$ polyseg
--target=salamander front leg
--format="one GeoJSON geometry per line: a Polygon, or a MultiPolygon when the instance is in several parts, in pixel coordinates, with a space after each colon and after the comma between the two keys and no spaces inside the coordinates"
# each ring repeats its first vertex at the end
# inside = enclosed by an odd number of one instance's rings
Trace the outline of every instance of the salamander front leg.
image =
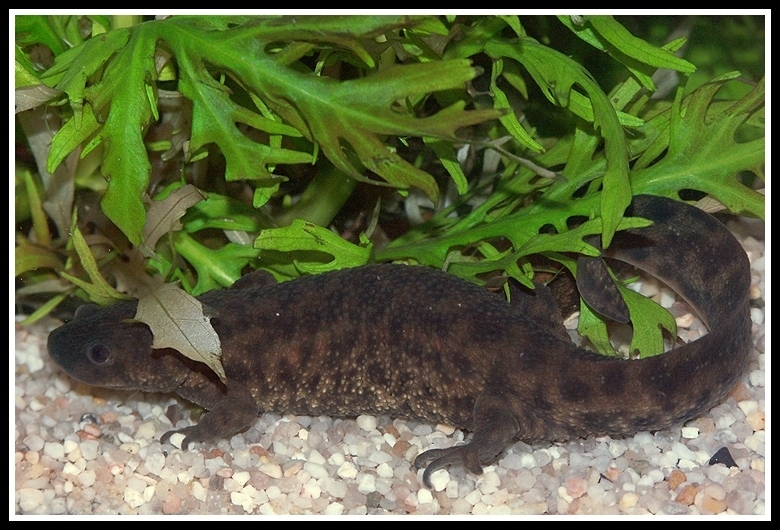
{"type": "Polygon", "coordinates": [[[207,442],[217,439],[229,437],[249,427],[254,421],[259,413],[260,409],[250,392],[242,387],[229,389],[223,400],[202,416],[197,425],[187,427],[177,430],[168,431],[161,438],[161,443],[166,443],[173,434],[180,433],[185,435],[181,447],[186,450],[192,442],[207,442]]]}

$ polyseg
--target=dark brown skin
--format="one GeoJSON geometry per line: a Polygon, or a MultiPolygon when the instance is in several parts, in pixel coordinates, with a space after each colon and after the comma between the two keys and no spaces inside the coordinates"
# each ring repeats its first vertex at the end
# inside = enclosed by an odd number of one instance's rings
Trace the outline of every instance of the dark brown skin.
{"type": "Polygon", "coordinates": [[[702,414],[724,398],[744,371],[751,345],[748,294],[750,275],[748,259],[738,242],[717,220],[693,207],[663,198],[638,196],[627,214],[655,220],[651,227],[618,233],[605,255],[628,262],[661,278],[691,303],[711,330],[708,336],[659,356],[631,362],[604,357],[572,345],[563,329],[553,297],[541,285],[533,295],[515,288],[510,305],[504,298],[448,274],[423,267],[374,264],[277,284],[266,272],[248,274],[230,289],[208,293],[198,298],[216,315],[211,321],[221,340],[227,386],[204,365],[187,359],[174,350],[152,350],[152,332],[143,324],[126,322],[135,316],[136,301],[102,309],[90,305],[79,309],[74,320],[52,332],[47,345],[52,358],[73,378],[93,386],[174,393],[209,410],[198,424],[178,431],[186,435],[182,446],[228,437],[250,426],[260,412],[271,411],[312,415],[355,416],[364,413],[406,417],[445,423],[474,432],[469,444],[424,452],[414,462],[419,467],[428,464],[423,481],[429,486],[431,472],[456,463],[477,474],[516,438],[529,442],[561,440],[598,434],[626,435],[645,430],[659,430],[702,414]]]}

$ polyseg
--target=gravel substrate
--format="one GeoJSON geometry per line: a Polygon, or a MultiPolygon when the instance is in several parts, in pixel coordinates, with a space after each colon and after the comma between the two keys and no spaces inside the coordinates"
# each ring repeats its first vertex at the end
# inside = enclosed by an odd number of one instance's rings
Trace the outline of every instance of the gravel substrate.
{"type": "MultiPolygon", "coordinates": [[[[765,514],[764,269],[763,223],[743,222],[734,226],[752,263],[753,333],[755,347],[746,373],[729,398],[704,417],[655,433],[642,432],[628,439],[592,438],[562,444],[528,445],[518,441],[478,478],[457,467],[433,473],[434,492],[421,486],[421,475],[410,464],[421,450],[462,443],[465,433],[444,426],[386,417],[360,416],[356,420],[263,414],[249,431],[212,445],[197,444],[188,452],[178,448],[182,436],[173,436],[170,443],[160,445],[159,438],[170,429],[189,425],[192,407],[169,396],[95,389],[76,383],[55,366],[44,349],[48,332],[58,324],[52,321],[27,328],[16,327],[14,463],[15,514],[452,514],[765,514]],[[732,465],[708,463],[724,447],[733,459],[732,465]]],[[[669,305],[679,324],[692,324],[680,334],[688,341],[699,334],[697,321],[663,289],[657,295],[669,305]]]]}

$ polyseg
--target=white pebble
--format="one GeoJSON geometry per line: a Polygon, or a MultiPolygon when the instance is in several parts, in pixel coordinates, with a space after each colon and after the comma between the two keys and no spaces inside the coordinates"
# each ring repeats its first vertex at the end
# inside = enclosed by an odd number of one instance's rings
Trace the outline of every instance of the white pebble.
{"type": "Polygon", "coordinates": [[[494,471],[487,471],[482,475],[483,484],[480,489],[484,494],[492,493],[497,490],[500,485],[500,476],[494,471]]]}
{"type": "Polygon", "coordinates": [[[81,472],[80,471],[73,463],[67,462],[63,467],[62,473],[64,475],[79,476],[77,475],[81,472]]]}
{"type": "Polygon", "coordinates": [[[619,503],[621,507],[628,509],[629,508],[633,508],[637,503],[640,497],[636,493],[632,492],[628,492],[621,498],[619,503]]]}
{"type": "MultiPolygon", "coordinates": [[[[62,443],[64,453],[68,455],[71,461],[76,460],[70,458],[70,454],[75,451],[79,449],[78,443],[73,440],[67,439],[62,443]]],[[[81,456],[79,451],[77,458],[81,456]]]]}
{"type": "Polygon", "coordinates": [[[363,430],[370,432],[376,429],[377,424],[377,420],[374,416],[366,415],[361,415],[356,418],[357,425],[363,430]]]}
{"type": "Polygon", "coordinates": [[[301,497],[312,499],[316,499],[320,498],[322,491],[316,480],[313,478],[305,483],[301,492],[301,497]]]}
{"type": "Polygon", "coordinates": [[[339,498],[343,499],[347,493],[348,489],[346,481],[342,480],[329,480],[327,484],[325,489],[329,495],[335,498],[339,498]]]}
{"type": "Polygon", "coordinates": [[[684,314],[675,318],[676,325],[680,328],[688,328],[694,323],[694,318],[693,314],[689,313],[684,314]]]}
{"type": "Polygon", "coordinates": [[[425,504],[430,503],[434,500],[431,493],[427,488],[423,488],[419,490],[418,489],[417,498],[419,504],[425,504]]]}
{"type": "Polygon", "coordinates": [[[759,431],[752,435],[747,437],[744,442],[745,446],[760,455],[765,455],[765,443],[763,435],[765,431],[759,431]]]}
{"type": "Polygon", "coordinates": [[[749,380],[752,386],[757,387],[765,387],[765,374],[764,370],[755,370],[749,373],[749,380]]]}
{"type": "Polygon", "coordinates": [[[745,415],[747,415],[753,411],[757,410],[758,405],[757,401],[753,400],[744,400],[737,403],[740,408],[745,415]]]}
{"type": "Polygon", "coordinates": [[[522,468],[528,469],[532,469],[536,467],[538,461],[537,457],[533,454],[529,453],[524,453],[520,455],[521,457],[521,464],[522,468]]]}
{"type": "Polygon", "coordinates": [[[761,309],[757,308],[751,308],[751,313],[750,311],[751,319],[755,324],[762,324],[764,320],[764,313],[761,309]]]}
{"type": "Polygon", "coordinates": [[[523,469],[522,460],[520,455],[513,453],[511,453],[501,460],[501,466],[507,469],[523,469]]]}
{"type": "Polygon", "coordinates": [[[251,512],[256,505],[256,503],[253,497],[247,493],[240,491],[236,491],[231,493],[230,497],[233,504],[241,506],[246,512],[251,512]]]}
{"type": "Polygon", "coordinates": [[[736,418],[732,412],[726,412],[720,416],[716,420],[716,426],[720,429],[727,429],[736,422],[736,418]]]}
{"type": "Polygon", "coordinates": [[[626,443],[621,440],[613,440],[608,444],[608,448],[610,455],[614,458],[616,458],[623,455],[627,449],[626,443]]]}
{"type": "Polygon", "coordinates": [[[441,432],[447,436],[451,435],[455,432],[456,428],[454,426],[446,424],[437,424],[436,427],[436,431],[437,431],[441,432]]]}
{"type": "Polygon", "coordinates": [[[282,496],[283,495],[279,487],[277,486],[271,486],[266,489],[266,494],[270,500],[273,500],[278,498],[282,496]]]}
{"type": "Polygon", "coordinates": [[[173,445],[173,446],[181,449],[181,445],[185,437],[185,435],[181,433],[175,433],[169,437],[169,443],[173,445]]]}
{"type": "Polygon", "coordinates": [[[83,457],[88,461],[95,460],[98,454],[99,445],[98,441],[94,440],[85,440],[80,443],[81,452],[83,457]]]}
{"type": "Polygon", "coordinates": [[[387,463],[382,463],[376,468],[377,476],[385,478],[392,478],[394,475],[394,471],[392,467],[387,463]]]}
{"type": "Polygon", "coordinates": [[[357,470],[354,465],[350,462],[345,461],[339,468],[337,471],[337,475],[342,478],[347,479],[353,478],[357,477],[357,470]]]}
{"type": "Polygon", "coordinates": [[[696,460],[696,454],[683,444],[679,442],[675,442],[672,446],[672,449],[679,459],[686,459],[694,461],[696,460]]]}
{"type": "Polygon", "coordinates": [[[358,479],[358,490],[360,493],[367,494],[376,491],[375,476],[367,473],[362,473],[358,479]]]}
{"type": "Polygon", "coordinates": [[[86,470],[78,475],[78,479],[82,486],[86,487],[90,487],[95,484],[96,477],[96,473],[92,470],[86,470]]]}
{"type": "Polygon", "coordinates": [[[342,465],[345,461],[344,455],[340,453],[336,452],[329,457],[327,461],[328,463],[337,467],[342,465]]]}
{"type": "Polygon", "coordinates": [[[369,461],[373,462],[378,464],[385,463],[392,461],[392,456],[384,452],[380,451],[374,451],[368,458],[369,461]]]}
{"type": "Polygon", "coordinates": [[[326,479],[330,475],[327,469],[321,464],[309,461],[309,462],[304,463],[303,469],[310,473],[312,477],[318,480],[326,479]]]}
{"type": "MultiPolygon", "coordinates": [[[[118,432],[117,435],[116,435],[119,441],[125,444],[131,443],[135,443],[135,438],[132,436],[124,432],[118,432]]],[[[86,431],[86,426],[85,429],[86,431]]]]}
{"type": "Polygon", "coordinates": [[[140,424],[136,432],[136,439],[142,439],[149,440],[153,439],[156,432],[155,422],[151,421],[147,421],[140,424]]]}
{"type": "Polygon", "coordinates": [[[22,488],[18,491],[19,499],[19,505],[22,512],[31,512],[43,504],[44,500],[43,492],[40,490],[28,488],[22,488]]]}
{"type": "Polygon", "coordinates": [[[328,505],[324,511],[324,515],[342,515],[344,511],[344,505],[337,502],[335,502],[328,505]]]}
{"type": "Polygon", "coordinates": [[[201,502],[205,502],[207,498],[208,491],[201,483],[197,481],[193,481],[190,488],[192,492],[194,497],[201,502]]]}
{"type": "Polygon", "coordinates": [[[465,496],[464,498],[470,505],[474,506],[480,501],[482,497],[482,493],[478,490],[475,489],[465,496]]]}
{"type": "Polygon", "coordinates": [[[696,427],[683,427],[681,430],[682,437],[688,439],[696,439],[699,435],[699,429],[696,427]]]}
{"type": "Polygon", "coordinates": [[[51,442],[46,442],[44,445],[44,454],[49,457],[53,459],[58,460],[64,458],[65,453],[63,445],[59,443],[51,442]]]}
{"type": "Polygon", "coordinates": [[[156,453],[152,454],[149,454],[144,461],[145,467],[149,472],[159,476],[161,472],[165,465],[165,456],[161,453],[156,453]]]}
{"type": "Polygon", "coordinates": [[[245,471],[238,471],[233,474],[231,478],[237,482],[242,488],[248,482],[250,478],[250,474],[245,471]]]}
{"type": "Polygon", "coordinates": [[[120,449],[132,455],[137,454],[141,448],[140,444],[132,442],[127,443],[120,444],[120,449]]]}
{"type": "Polygon", "coordinates": [[[143,493],[136,490],[130,487],[126,487],[124,491],[123,497],[126,503],[132,508],[137,508],[146,503],[143,493]]]}
{"type": "Polygon", "coordinates": [[[269,463],[260,465],[258,470],[269,476],[276,479],[282,478],[283,474],[282,468],[279,464],[273,463],[269,463]]]}
{"type": "Polygon", "coordinates": [[[674,293],[666,288],[661,288],[661,298],[659,303],[663,307],[667,309],[671,308],[674,304],[676,300],[676,297],[674,293]]]}
{"type": "Polygon", "coordinates": [[[443,491],[447,485],[450,481],[450,477],[448,471],[445,469],[440,469],[431,474],[430,480],[434,491],[443,491]]]}
{"type": "Polygon", "coordinates": [[[32,434],[24,438],[23,442],[30,451],[40,451],[44,446],[44,441],[42,437],[36,434],[32,434]]]}
{"type": "Polygon", "coordinates": [[[489,513],[489,507],[485,504],[483,502],[479,502],[474,505],[474,506],[472,510],[472,514],[475,515],[488,515],[489,513]]]}
{"type": "Polygon", "coordinates": [[[253,467],[252,464],[255,455],[251,454],[248,449],[233,449],[233,461],[235,466],[242,468],[246,468],[253,467]]]}

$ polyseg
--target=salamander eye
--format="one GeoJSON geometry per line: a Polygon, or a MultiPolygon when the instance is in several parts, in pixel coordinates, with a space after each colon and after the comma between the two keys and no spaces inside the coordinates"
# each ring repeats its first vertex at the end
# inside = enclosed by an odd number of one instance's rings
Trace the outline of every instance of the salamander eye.
{"type": "Polygon", "coordinates": [[[93,344],[86,353],[90,361],[98,365],[101,365],[108,361],[111,353],[111,350],[107,347],[101,344],[93,344]]]}

